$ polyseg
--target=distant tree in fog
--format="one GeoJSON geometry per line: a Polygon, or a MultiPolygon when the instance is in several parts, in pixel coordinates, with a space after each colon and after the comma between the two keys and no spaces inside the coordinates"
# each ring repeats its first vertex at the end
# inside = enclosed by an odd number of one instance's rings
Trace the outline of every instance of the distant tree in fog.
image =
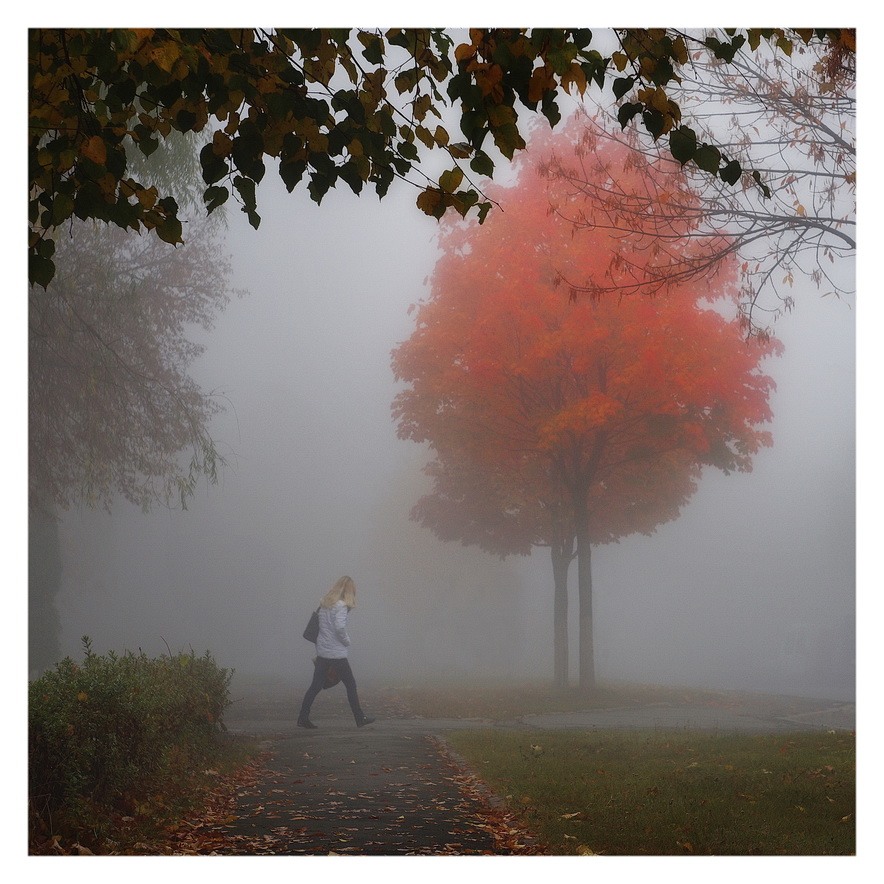
{"type": "MultiPolygon", "coordinates": [[[[29,505],[50,512],[77,504],[107,507],[118,495],[142,507],[176,498],[185,505],[199,475],[214,476],[218,457],[206,425],[219,406],[189,378],[189,366],[202,349],[187,338],[198,325],[208,329],[229,300],[229,261],[223,249],[223,217],[204,219],[196,207],[187,245],[171,250],[154,237],[137,236],[87,220],[70,223],[55,252],[59,272],[51,290],[31,286],[29,298],[29,505]],[[190,451],[189,464],[182,463],[182,452],[190,451]]],[[[185,179],[182,191],[198,197],[193,173],[195,161],[192,142],[182,140],[165,148],[166,163],[152,166],[164,179],[185,179]]]]}
{"type": "Polygon", "coordinates": [[[229,299],[229,261],[223,249],[223,215],[205,219],[200,206],[193,141],[169,139],[162,149],[162,160],[143,172],[145,179],[174,184],[190,202],[182,202],[183,213],[194,212],[187,245],[172,250],[154,237],[141,237],[88,220],[68,222],[56,252],[57,275],[51,289],[32,286],[29,292],[28,335],[29,477],[29,592],[31,668],[37,670],[55,662],[60,624],[55,604],[61,572],[56,519],[60,511],[76,505],[110,508],[112,502],[122,498],[143,508],[176,500],[185,506],[200,476],[213,480],[220,460],[208,431],[208,422],[220,406],[189,377],[189,366],[202,349],[188,338],[196,326],[210,327],[229,299]]]}
{"type": "MultiPolygon", "coordinates": [[[[479,545],[503,555],[524,552],[528,545],[554,545],[567,572],[570,550],[576,548],[580,631],[579,676],[582,689],[594,688],[591,548],[637,532],[652,533],[659,524],[675,517],[694,491],[703,467],[747,471],[758,448],[771,444],[768,397],[774,382],[758,370],[762,359],[780,350],[776,341],[763,337],[746,340],[739,318],[718,308],[739,298],[737,262],[721,261],[706,278],[662,286],[654,297],[570,297],[561,276],[618,284],[657,272],[667,253],[592,221],[593,204],[548,172],[551,156],[568,157],[585,149],[579,119],[555,134],[537,129],[529,143],[528,158],[517,161],[518,181],[510,188],[490,188],[503,209],[481,225],[457,221],[446,224],[430,297],[419,305],[414,334],[393,352],[393,373],[407,385],[393,402],[400,437],[430,444],[434,457],[427,470],[434,482],[433,493],[417,504],[412,515],[444,539],[479,545]],[[581,212],[587,221],[579,230],[563,217],[581,212]]],[[[656,165],[615,142],[598,144],[597,171],[628,191],[651,191],[658,183],[656,165]]],[[[556,678],[561,682],[561,574],[556,574],[556,678]]],[[[680,221],[682,250],[693,249],[690,216],[680,221]]]]}

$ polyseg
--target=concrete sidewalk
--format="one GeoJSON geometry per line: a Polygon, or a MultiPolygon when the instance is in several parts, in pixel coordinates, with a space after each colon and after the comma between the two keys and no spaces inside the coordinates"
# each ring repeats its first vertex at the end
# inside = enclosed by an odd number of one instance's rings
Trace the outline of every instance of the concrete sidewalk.
{"type": "Polygon", "coordinates": [[[494,816],[494,805],[448,754],[442,744],[420,728],[408,733],[397,727],[371,725],[357,731],[350,718],[323,719],[321,729],[296,733],[274,740],[265,777],[238,797],[237,819],[224,825],[229,854],[308,855],[515,855],[538,852],[510,823],[494,816]]]}

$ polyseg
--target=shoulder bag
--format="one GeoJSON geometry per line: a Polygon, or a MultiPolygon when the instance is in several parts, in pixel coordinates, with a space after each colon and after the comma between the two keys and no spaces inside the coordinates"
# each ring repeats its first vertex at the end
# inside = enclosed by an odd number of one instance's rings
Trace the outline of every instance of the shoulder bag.
{"type": "Polygon", "coordinates": [[[318,613],[319,609],[318,607],[311,615],[309,622],[303,633],[303,637],[307,640],[314,643],[317,641],[319,629],[318,613]]]}

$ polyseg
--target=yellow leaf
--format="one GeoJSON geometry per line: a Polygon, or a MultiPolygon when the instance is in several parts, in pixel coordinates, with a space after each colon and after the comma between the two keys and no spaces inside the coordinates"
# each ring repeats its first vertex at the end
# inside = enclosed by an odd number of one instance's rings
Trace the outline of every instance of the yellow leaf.
{"type": "Polygon", "coordinates": [[[551,68],[548,66],[543,66],[535,69],[532,73],[528,89],[528,97],[530,102],[537,102],[541,100],[545,91],[555,89],[556,83],[551,73],[551,68]]]}
{"type": "Polygon", "coordinates": [[[170,41],[157,46],[153,47],[150,53],[151,60],[159,67],[167,72],[171,71],[174,64],[180,55],[179,47],[174,43],[170,41]]]}
{"type": "Polygon", "coordinates": [[[439,183],[442,190],[448,193],[452,193],[457,190],[461,183],[463,178],[463,172],[458,166],[441,174],[439,179],[439,183]]]}
{"type": "Polygon", "coordinates": [[[231,152],[233,143],[232,139],[224,132],[220,130],[216,130],[212,139],[212,148],[213,152],[216,156],[223,157],[229,156],[231,152]]]}
{"type": "Polygon", "coordinates": [[[417,207],[427,215],[434,216],[438,211],[442,197],[438,190],[428,189],[420,194],[416,201],[417,207]]]}
{"type": "Polygon", "coordinates": [[[107,158],[105,141],[98,135],[93,135],[84,144],[81,149],[82,155],[99,165],[104,165],[107,158]]]}
{"type": "Polygon", "coordinates": [[[141,188],[136,191],[136,195],[139,202],[143,207],[149,210],[157,203],[158,195],[155,187],[152,187],[146,190],[141,188]]]}
{"type": "Polygon", "coordinates": [[[561,84],[564,90],[570,93],[570,88],[572,84],[576,85],[579,93],[583,95],[588,85],[585,73],[580,65],[576,62],[572,62],[569,68],[561,78],[561,84]]]}
{"type": "Polygon", "coordinates": [[[455,58],[458,63],[461,63],[471,58],[476,54],[477,48],[475,44],[470,44],[464,43],[457,46],[455,50],[455,58]]]}

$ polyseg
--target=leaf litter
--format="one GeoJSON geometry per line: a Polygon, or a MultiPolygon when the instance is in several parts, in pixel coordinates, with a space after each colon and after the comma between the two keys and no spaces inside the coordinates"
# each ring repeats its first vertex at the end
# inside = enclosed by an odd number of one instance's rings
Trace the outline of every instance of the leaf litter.
{"type": "MultiPolygon", "coordinates": [[[[360,789],[350,789],[342,770],[332,774],[317,748],[298,756],[269,750],[246,765],[233,777],[221,777],[199,815],[186,819],[170,834],[167,842],[144,852],[183,855],[544,855],[543,847],[445,744],[429,736],[398,766],[381,750],[371,769],[359,773],[376,778],[371,789],[365,788],[365,779],[359,778],[360,789]],[[333,780],[342,780],[341,785],[325,786],[333,780]]],[[[363,767],[366,761],[342,760],[338,763],[363,767]]]]}

